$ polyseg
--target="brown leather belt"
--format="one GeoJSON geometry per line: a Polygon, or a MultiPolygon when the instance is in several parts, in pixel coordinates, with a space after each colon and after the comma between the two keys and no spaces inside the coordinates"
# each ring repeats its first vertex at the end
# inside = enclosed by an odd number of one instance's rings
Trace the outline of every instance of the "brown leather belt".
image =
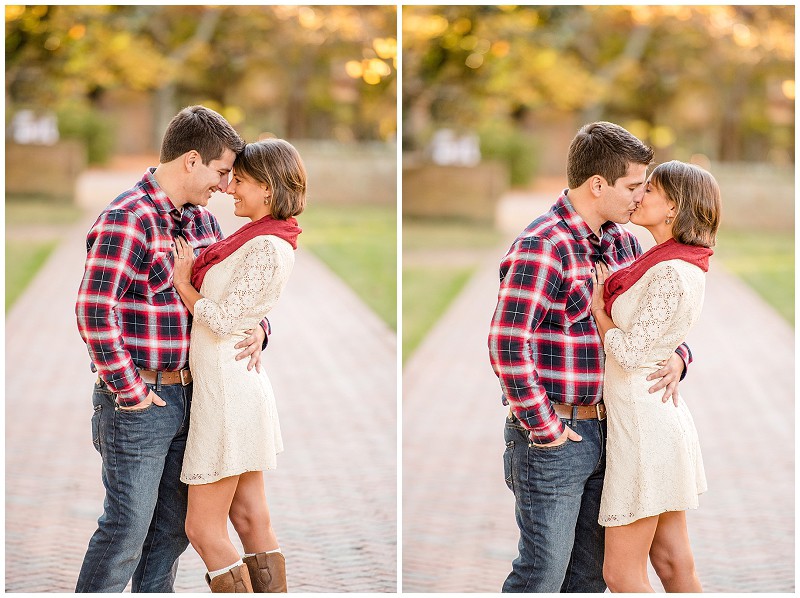
{"type": "MultiPolygon", "coordinates": [[[[602,421],[606,419],[606,409],[603,403],[589,406],[577,406],[577,410],[576,419],[580,420],[595,419],[602,421]]],[[[573,406],[562,404],[551,403],[555,412],[559,418],[566,419],[572,419],[573,406]]],[[[510,408],[509,412],[511,419],[517,419],[512,410],[510,408]]]]}
{"type": "Polygon", "coordinates": [[[564,404],[558,404],[552,403],[555,412],[559,418],[566,419],[572,419],[573,415],[573,409],[577,409],[576,419],[580,420],[597,419],[601,421],[606,419],[606,409],[604,403],[599,403],[595,405],[585,406],[572,406],[564,404]]]}
{"type": "Polygon", "coordinates": [[[159,372],[148,370],[138,369],[140,376],[145,383],[153,384],[157,384],[157,377],[160,372],[160,383],[163,385],[169,385],[180,384],[185,387],[192,382],[192,376],[189,368],[177,371],[165,371],[159,372]]]}

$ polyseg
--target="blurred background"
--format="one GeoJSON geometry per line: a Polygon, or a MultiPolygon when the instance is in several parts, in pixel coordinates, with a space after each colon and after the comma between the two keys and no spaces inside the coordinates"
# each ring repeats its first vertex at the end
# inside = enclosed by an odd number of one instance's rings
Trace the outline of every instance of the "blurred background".
{"type": "MultiPolygon", "coordinates": [[[[310,203],[305,219],[334,225],[365,219],[368,230],[380,228],[370,247],[353,247],[355,261],[381,262],[367,265],[377,277],[350,275],[337,255],[328,255],[315,238],[310,241],[328,262],[361,287],[363,295],[391,326],[395,327],[395,245],[388,236],[395,232],[396,61],[397,57],[396,11],[394,7],[212,6],[36,6],[6,6],[6,187],[9,226],[16,225],[18,199],[63,202],[47,211],[65,212],[79,201],[81,177],[88,170],[132,170],[138,179],[146,166],[156,164],[162,135],[171,117],[186,105],[201,103],[222,113],[248,142],[263,136],[278,136],[298,145],[309,170],[310,203]],[[346,219],[335,204],[343,204],[352,216],[346,219]],[[37,176],[46,163],[49,176],[37,176]]],[[[334,237],[330,245],[345,245],[334,237]]]]}
{"type": "MultiPolygon", "coordinates": [[[[682,388],[698,424],[709,473],[710,492],[689,522],[701,579],[709,591],[791,591],[794,586],[794,330],[795,10],[793,6],[405,6],[402,15],[403,287],[404,589],[414,591],[498,591],[517,552],[512,497],[502,480],[503,420],[499,385],[489,365],[486,339],[497,296],[499,262],[518,233],[553,204],[566,185],[565,166],[568,144],[583,124],[601,119],[619,123],[655,149],[655,163],[675,159],[697,163],[714,174],[722,189],[723,213],[702,319],[688,340],[696,359],[682,388]],[[743,447],[739,423],[726,430],[715,408],[767,411],[776,403],[783,418],[774,419],[775,445],[743,447]],[[786,518],[761,516],[740,530],[737,522],[761,509],[759,501],[784,505],[786,518]],[[720,547],[726,537],[751,548],[720,547]]],[[[640,238],[646,249],[654,244],[645,232],[640,238]]]]}
{"type": "MultiPolygon", "coordinates": [[[[304,591],[394,591],[396,587],[396,449],[397,9],[393,6],[84,6],[6,5],[5,155],[7,432],[6,437],[6,589],[10,591],[71,591],[102,504],[99,459],[90,448],[89,430],[91,375],[88,356],[75,327],[74,304],[85,258],[85,235],[99,212],[120,193],[137,183],[148,166],[157,166],[162,135],[170,119],[184,106],[200,103],[221,113],[248,142],[275,135],[296,145],[308,171],[308,206],[298,219],[303,230],[292,280],[271,317],[274,332],[266,360],[279,403],[288,448],[268,490],[275,522],[281,521],[291,589],[304,591]],[[305,438],[312,404],[320,431],[337,450],[319,456],[305,438]],[[37,344],[57,358],[33,362],[19,344],[37,344]],[[366,394],[379,413],[370,422],[361,417],[366,394]],[[47,576],[30,574],[44,559],[55,567],[47,576]],[[32,449],[27,442],[31,434],[47,441],[32,449]]],[[[182,562],[178,590],[203,590],[202,564],[190,548],[182,562]]],[[[247,221],[233,217],[230,196],[217,193],[208,205],[228,235],[247,221]]]]}

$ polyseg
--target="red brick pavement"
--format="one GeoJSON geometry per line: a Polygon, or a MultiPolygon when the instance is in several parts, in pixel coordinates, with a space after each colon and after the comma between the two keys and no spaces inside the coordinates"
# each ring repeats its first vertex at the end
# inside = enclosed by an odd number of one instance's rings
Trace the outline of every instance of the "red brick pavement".
{"type": "MultiPolygon", "coordinates": [[[[271,317],[274,333],[264,360],[278,399],[286,450],[279,458],[279,469],[266,475],[267,494],[276,530],[286,557],[290,590],[298,592],[392,592],[396,590],[396,337],[329,270],[300,247],[293,276],[271,317]]],[[[6,319],[6,592],[72,592],[86,546],[101,513],[103,493],[100,478],[100,459],[90,443],[91,376],[87,351],[77,332],[73,308],[85,256],[85,234],[92,219],[73,228],[6,319]]],[[[191,546],[182,558],[175,590],[205,593],[204,566],[191,546]]],[[[83,205],[92,205],[91,219],[109,197],[140,177],[138,171],[122,179],[104,175],[107,180],[84,188],[83,205]]],[[[232,217],[227,195],[212,199],[211,209],[219,214],[224,230],[229,233],[245,222],[232,217]]]]}
{"type": "MultiPolygon", "coordinates": [[[[725,272],[720,263],[714,261],[708,276],[704,312],[687,340],[696,358],[681,389],[692,411],[700,435],[710,490],[701,497],[699,510],[689,512],[689,529],[699,575],[706,592],[794,592],[794,330],[746,286],[725,272]]],[[[488,362],[486,338],[496,299],[498,265],[506,247],[488,258],[405,367],[403,377],[403,590],[411,592],[498,592],[518,551],[513,497],[504,484],[502,466],[504,409],[500,403],[499,385],[488,362]]],[[[533,216],[546,210],[554,196],[511,198],[500,217],[510,232],[508,243],[533,216]]],[[[654,588],[663,590],[651,570],[654,588]]]]}

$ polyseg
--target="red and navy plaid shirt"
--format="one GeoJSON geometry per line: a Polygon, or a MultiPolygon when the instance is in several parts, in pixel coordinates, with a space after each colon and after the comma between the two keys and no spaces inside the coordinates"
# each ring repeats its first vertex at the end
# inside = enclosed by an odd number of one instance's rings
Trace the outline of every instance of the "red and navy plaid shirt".
{"type": "Polygon", "coordinates": [[[191,316],[173,287],[173,238],[178,235],[183,235],[196,251],[222,239],[222,232],[214,216],[204,208],[188,204],[180,212],[172,203],[153,177],[150,168],[137,185],[120,195],[101,213],[87,236],[87,259],[76,305],[78,327],[94,365],[105,382],[117,394],[119,405],[132,406],[144,400],[149,392],[136,369],[175,371],[187,367],[191,324],[191,316]]]}
{"type": "MultiPolygon", "coordinates": [[[[641,254],[641,247],[633,235],[618,224],[607,222],[601,227],[602,237],[598,238],[572,206],[565,191],[549,212],[533,221],[515,241],[501,263],[498,302],[489,333],[490,360],[503,390],[505,404],[509,404],[515,415],[530,432],[532,441],[543,444],[555,441],[564,433],[564,426],[553,410],[551,402],[572,405],[594,405],[602,400],[605,355],[600,337],[590,311],[593,286],[592,277],[595,263],[602,260],[612,272],[628,265],[641,254]]],[[[687,364],[692,360],[687,346],[683,345],[677,351],[687,364]]]]}

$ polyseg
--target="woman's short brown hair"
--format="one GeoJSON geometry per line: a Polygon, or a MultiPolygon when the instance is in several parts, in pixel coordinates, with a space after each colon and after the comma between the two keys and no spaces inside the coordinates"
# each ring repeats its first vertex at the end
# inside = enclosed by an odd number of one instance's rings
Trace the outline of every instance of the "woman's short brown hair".
{"type": "Polygon", "coordinates": [[[714,177],[707,171],[695,165],[674,160],[658,165],[649,177],[649,183],[663,191],[667,198],[676,204],[676,214],[673,226],[673,236],[677,241],[685,244],[711,247],[715,246],[716,234],[719,226],[721,207],[721,196],[719,187],[714,177]]]}
{"type": "Polygon", "coordinates": [[[270,204],[272,218],[284,220],[303,212],[306,200],[306,171],[302,160],[296,149],[287,141],[280,139],[268,139],[261,141],[247,144],[244,149],[237,157],[234,164],[234,169],[247,175],[259,183],[267,185],[272,197],[270,204]]]}

